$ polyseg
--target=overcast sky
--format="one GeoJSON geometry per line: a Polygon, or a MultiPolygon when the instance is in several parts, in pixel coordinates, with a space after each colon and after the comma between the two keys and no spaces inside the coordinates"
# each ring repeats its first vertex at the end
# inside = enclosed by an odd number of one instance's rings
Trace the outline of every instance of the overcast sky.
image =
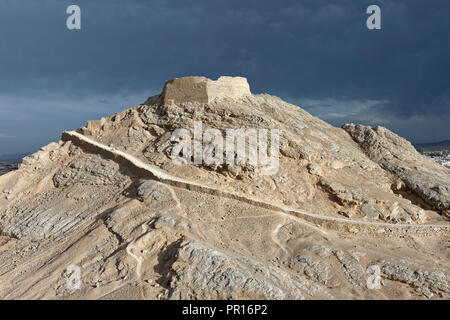
{"type": "Polygon", "coordinates": [[[191,75],[202,75],[216,80],[221,74],[248,77],[252,92],[276,95],[337,126],[350,122],[385,126],[414,142],[426,142],[450,139],[450,0],[340,1],[310,0],[306,1],[216,0],[195,1],[191,0],[42,0],[36,1],[0,0],[0,155],[33,151],[49,142],[58,140],[62,131],[85,125],[86,120],[97,119],[144,102],[148,96],[159,93],[166,79],[191,75]],[[66,9],[71,3],[81,6],[81,30],[68,30],[66,26],[66,9]],[[381,30],[368,30],[366,26],[366,7],[374,3],[381,7],[381,30]]]}

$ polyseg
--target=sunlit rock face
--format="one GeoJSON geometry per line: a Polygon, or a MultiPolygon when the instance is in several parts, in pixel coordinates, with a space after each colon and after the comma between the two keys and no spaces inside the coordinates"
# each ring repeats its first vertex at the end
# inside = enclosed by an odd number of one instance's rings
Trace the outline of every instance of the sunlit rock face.
{"type": "Polygon", "coordinates": [[[215,81],[202,77],[187,77],[166,81],[162,93],[149,97],[146,102],[99,120],[88,121],[87,125],[75,131],[64,132],[60,141],[51,143],[21,161],[18,169],[0,176],[0,299],[377,299],[450,299],[450,258],[448,250],[450,223],[446,215],[449,201],[450,170],[420,155],[411,144],[385,128],[348,124],[338,128],[314,117],[301,108],[269,94],[251,94],[247,80],[239,77],[221,77],[215,81]],[[206,154],[220,142],[206,138],[211,131],[226,144],[230,130],[240,130],[235,141],[248,151],[254,145],[277,159],[277,170],[263,173],[264,163],[247,161],[236,150],[224,155],[225,162],[205,162],[206,154]],[[192,147],[192,160],[200,154],[200,161],[177,161],[173,150],[181,144],[192,147]],[[279,143],[261,144],[261,130],[279,131],[279,143]],[[71,286],[79,268],[79,289],[71,286]],[[257,142],[251,140],[251,131],[258,132],[257,142]]]}

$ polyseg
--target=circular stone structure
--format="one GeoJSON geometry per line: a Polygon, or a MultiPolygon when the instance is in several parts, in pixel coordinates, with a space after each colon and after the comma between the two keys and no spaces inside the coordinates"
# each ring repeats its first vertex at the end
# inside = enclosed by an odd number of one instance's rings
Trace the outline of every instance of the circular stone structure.
{"type": "Polygon", "coordinates": [[[164,104],[175,104],[185,102],[193,102],[208,103],[217,98],[230,98],[234,99],[251,94],[249,85],[246,78],[240,77],[221,76],[218,80],[214,81],[205,77],[195,76],[188,76],[190,77],[176,78],[167,81],[164,86],[162,95],[164,104]]]}

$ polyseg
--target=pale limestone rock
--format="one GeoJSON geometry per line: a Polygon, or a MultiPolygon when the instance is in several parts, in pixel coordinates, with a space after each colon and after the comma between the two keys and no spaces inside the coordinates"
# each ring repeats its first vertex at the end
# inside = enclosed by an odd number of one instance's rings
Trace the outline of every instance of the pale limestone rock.
{"type": "MultiPolygon", "coordinates": [[[[411,143],[385,128],[379,126],[375,127],[365,126],[357,124],[346,124],[342,126],[359,145],[364,152],[384,169],[390,172],[403,181],[406,191],[410,192],[420,198],[429,205],[433,207],[444,215],[450,216],[450,171],[446,168],[425,157],[417,152],[411,143]]],[[[396,181],[396,189],[400,187],[396,181]]]]}
{"type": "Polygon", "coordinates": [[[221,77],[216,82],[199,76],[172,80],[164,90],[166,102],[161,94],[150,98],[143,104],[89,124],[76,133],[65,133],[60,143],[50,145],[25,159],[18,170],[0,176],[0,224],[0,299],[170,299],[184,298],[207,299],[223,298],[320,299],[398,299],[427,298],[449,299],[448,221],[432,210],[425,209],[404,191],[405,187],[415,182],[399,174],[403,165],[419,181],[423,178],[413,173],[422,171],[435,180],[428,188],[444,195],[448,186],[448,172],[418,160],[411,146],[382,129],[372,130],[358,129],[351,135],[318,119],[298,107],[266,94],[252,95],[244,78],[221,77]],[[204,128],[226,129],[275,128],[280,130],[280,171],[270,176],[258,176],[257,167],[247,166],[238,167],[174,164],[170,158],[172,132],[179,128],[192,129],[193,121],[203,121],[204,128]],[[379,265],[387,285],[377,290],[368,290],[365,283],[369,275],[365,271],[370,265],[379,265]],[[64,269],[70,265],[80,265],[83,286],[77,291],[67,290],[68,273],[64,269]],[[363,151],[358,144],[361,139],[367,148],[363,151]],[[419,274],[420,283],[416,283],[415,273],[419,274]]]}
{"type": "Polygon", "coordinates": [[[307,166],[308,172],[311,174],[319,176],[323,176],[323,172],[321,168],[321,167],[316,164],[312,163],[309,163],[307,166]]]}

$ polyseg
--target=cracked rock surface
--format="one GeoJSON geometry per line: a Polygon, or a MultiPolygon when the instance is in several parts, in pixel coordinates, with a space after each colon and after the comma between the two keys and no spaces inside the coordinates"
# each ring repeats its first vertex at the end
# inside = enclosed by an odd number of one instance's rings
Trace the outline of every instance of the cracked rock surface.
{"type": "Polygon", "coordinates": [[[214,85],[205,78],[171,81],[163,94],[151,97],[144,103],[101,120],[91,121],[76,132],[89,140],[76,139],[69,134],[23,159],[19,169],[0,176],[0,299],[449,299],[449,261],[448,212],[450,176],[448,169],[420,156],[409,143],[386,129],[352,125],[336,128],[310,115],[299,107],[267,94],[251,94],[246,81],[225,78],[214,85]],[[264,175],[261,165],[244,163],[234,165],[173,162],[172,151],[177,142],[171,138],[175,129],[185,129],[193,134],[194,122],[201,122],[204,129],[216,129],[225,136],[227,129],[279,129],[279,170],[271,175],[264,175]],[[124,160],[123,154],[192,184],[160,178],[124,160]],[[68,266],[78,266],[81,271],[81,287],[74,289],[67,285],[72,276],[68,266]],[[282,207],[308,212],[310,219],[286,210],[275,210],[282,207]],[[374,227],[373,232],[365,232],[367,226],[374,227]],[[193,88],[193,82],[205,84],[193,88]],[[259,201],[270,205],[254,205],[259,201]]]}

